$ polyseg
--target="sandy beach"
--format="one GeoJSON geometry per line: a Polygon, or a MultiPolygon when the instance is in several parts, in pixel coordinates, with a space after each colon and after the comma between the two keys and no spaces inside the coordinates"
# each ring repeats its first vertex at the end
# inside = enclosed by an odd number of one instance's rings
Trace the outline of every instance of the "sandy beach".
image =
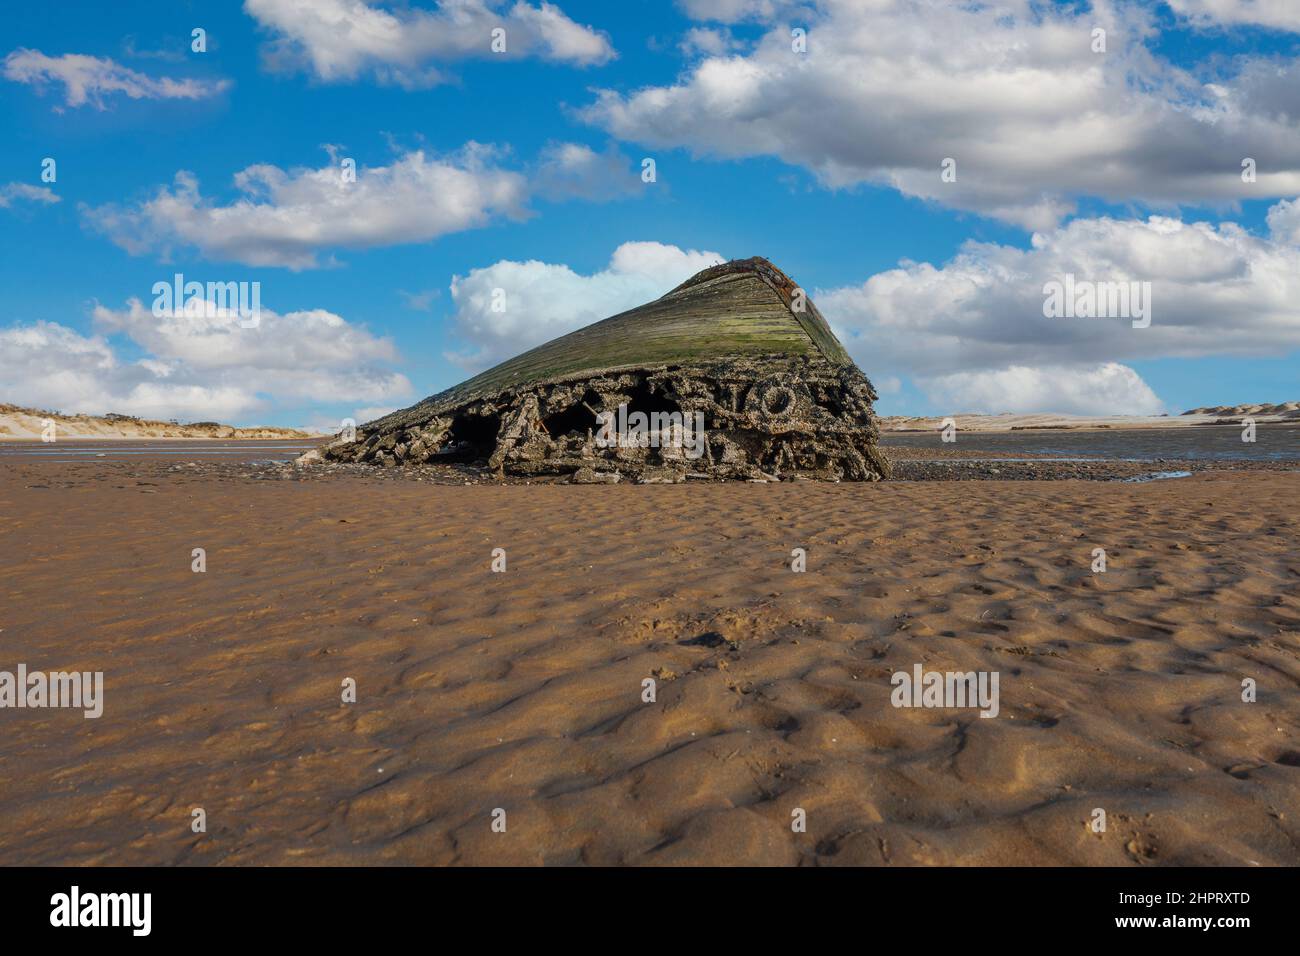
{"type": "Polygon", "coordinates": [[[0,856],[6,864],[736,864],[1293,865],[1300,863],[1300,526],[1298,473],[1209,470],[1174,482],[1020,481],[571,486],[430,484],[341,474],[322,481],[261,480],[205,466],[11,460],[0,473],[0,669],[103,671],[103,716],[64,709],[8,710],[0,743],[0,856]],[[1000,712],[893,707],[891,674],[924,670],[998,672],[1000,712]],[[791,571],[794,548],[806,549],[806,572],[791,571]],[[1093,573],[1094,548],[1106,549],[1107,571],[1093,573]],[[492,572],[493,548],[505,549],[506,571],[492,572]],[[1244,678],[1257,682],[1257,701],[1242,701],[1244,678]],[[192,571],[193,548],[205,549],[206,571],[192,571]],[[194,809],[206,812],[206,833],[191,830],[194,809]],[[806,832],[791,832],[794,810],[806,813],[806,832]],[[341,699],[346,678],[356,681],[356,703],[341,699]],[[645,679],[655,679],[655,702],[643,701],[645,679]]]}

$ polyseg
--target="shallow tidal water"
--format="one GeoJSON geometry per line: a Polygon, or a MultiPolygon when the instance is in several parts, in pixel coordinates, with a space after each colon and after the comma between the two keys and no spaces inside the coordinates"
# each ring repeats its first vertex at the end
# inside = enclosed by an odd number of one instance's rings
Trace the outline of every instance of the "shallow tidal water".
{"type": "Polygon", "coordinates": [[[1177,428],[1073,431],[1048,429],[1007,432],[962,431],[958,418],[955,443],[943,443],[939,432],[889,432],[881,434],[884,447],[930,448],[947,453],[967,454],[981,452],[1035,456],[1053,456],[1063,459],[1114,459],[1134,461],[1175,460],[1300,460],[1300,425],[1257,425],[1254,443],[1243,442],[1241,426],[1186,426],[1177,428]]]}
{"type": "Polygon", "coordinates": [[[0,461],[9,458],[55,462],[110,460],[135,460],[145,458],[163,458],[181,460],[209,460],[283,462],[292,460],[319,444],[321,440],[291,441],[275,440],[263,441],[243,440],[235,441],[213,440],[70,440],[53,442],[25,441],[0,442],[0,461]]]}

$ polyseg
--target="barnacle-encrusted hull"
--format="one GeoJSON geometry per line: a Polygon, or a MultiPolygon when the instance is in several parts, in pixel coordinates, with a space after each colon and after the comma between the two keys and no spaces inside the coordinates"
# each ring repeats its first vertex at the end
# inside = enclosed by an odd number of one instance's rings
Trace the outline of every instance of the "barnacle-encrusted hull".
{"type": "Polygon", "coordinates": [[[888,476],[889,464],[879,449],[872,404],[877,396],[869,381],[853,363],[811,301],[775,265],[758,258],[727,263],[703,271],[662,298],[541,345],[440,394],[360,427],[353,441],[337,441],[322,451],[327,460],[371,462],[390,466],[429,462],[484,461],[502,473],[521,475],[573,475],[579,481],[617,480],[615,476],[647,481],[674,481],[686,478],[808,478],[874,480],[888,476]],[[608,423],[623,421],[643,412],[650,429],[609,441],[608,423]],[[695,421],[703,421],[703,435],[690,431],[695,421]]]}

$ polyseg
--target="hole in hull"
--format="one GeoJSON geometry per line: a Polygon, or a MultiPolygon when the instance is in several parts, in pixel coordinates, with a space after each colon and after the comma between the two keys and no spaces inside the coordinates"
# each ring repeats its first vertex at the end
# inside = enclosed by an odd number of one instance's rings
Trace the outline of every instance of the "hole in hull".
{"type": "Polygon", "coordinates": [[[680,412],[681,408],[677,403],[660,392],[654,390],[647,382],[642,382],[632,389],[627,405],[629,413],[637,411],[644,412],[648,415],[655,412],[680,412]]]}
{"type": "Polygon", "coordinates": [[[495,414],[485,415],[463,414],[456,417],[451,426],[446,444],[438,453],[439,460],[446,462],[469,462],[490,457],[494,451],[500,426],[500,416],[495,414]]]}
{"type": "Polygon", "coordinates": [[[574,433],[584,437],[589,429],[595,430],[600,426],[594,414],[580,401],[561,411],[542,418],[542,422],[547,432],[554,440],[574,433]]]}

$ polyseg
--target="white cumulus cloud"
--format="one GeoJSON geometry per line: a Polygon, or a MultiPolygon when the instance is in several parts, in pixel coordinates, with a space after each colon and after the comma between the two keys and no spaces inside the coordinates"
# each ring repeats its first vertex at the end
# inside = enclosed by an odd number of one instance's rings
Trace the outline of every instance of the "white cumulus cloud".
{"type": "Polygon", "coordinates": [[[1154,216],[1144,220],[1078,219],[1056,229],[1034,235],[1029,249],[973,241],[945,265],[908,262],[872,276],[860,285],[816,292],[816,302],[867,375],[908,375],[936,401],[958,410],[1132,412],[1155,409],[1159,401],[1124,362],[1158,358],[1224,355],[1274,355],[1300,347],[1300,220],[1294,202],[1281,202],[1271,209],[1269,235],[1256,236],[1232,222],[1214,224],[1154,216]],[[1134,328],[1133,317],[1051,318],[1044,315],[1045,284],[1066,278],[1088,283],[1149,282],[1150,327],[1134,328]]]}
{"type": "Polygon", "coordinates": [[[1007,413],[1018,414],[1045,412],[1080,415],[1157,415],[1164,411],[1164,404],[1134,370],[1122,364],[1110,362],[1092,365],[1044,366],[1038,367],[1014,366],[990,371],[960,372],[934,377],[926,382],[926,391],[932,401],[955,411],[991,414],[1007,413]]]}
{"type": "Polygon", "coordinates": [[[417,149],[399,154],[387,166],[343,165],[348,158],[335,146],[327,146],[332,162],[320,167],[283,169],[271,164],[250,165],[232,177],[238,197],[225,202],[204,194],[195,175],[184,170],[141,202],[80,208],[86,224],[132,254],[169,254],[174,247],[193,248],[207,259],[302,270],[333,263],[320,255],[327,250],[369,248],[430,241],[447,234],[485,226],[502,218],[519,220],[530,216],[529,199],[603,201],[636,195],[642,189],[638,169],[612,145],[599,152],[584,144],[550,142],[533,161],[512,169],[503,165],[503,150],[472,141],[449,155],[433,155],[417,149]]]}
{"type": "MultiPolygon", "coordinates": [[[[1071,6],[1021,2],[953,3],[946,0],[824,0],[795,13],[778,4],[729,2],[718,19],[758,19],[764,33],[743,52],[718,51],[695,60],[675,82],[622,92],[605,88],[580,115],[621,140],[720,158],[773,156],[810,171],[828,188],[878,183],[918,197],[1036,229],[1049,229],[1073,211],[1080,195],[1164,204],[1294,196],[1300,192],[1300,69],[1295,59],[1244,58],[1194,74],[1156,56],[1147,45],[1155,36],[1151,10],[1105,2],[1071,6]],[[1256,182],[1242,182],[1241,161],[1249,156],[1261,162],[1256,182]],[[806,30],[806,52],[794,51],[791,33],[795,25],[806,30]],[[944,159],[955,160],[955,182],[940,177],[944,159]],[[1105,52],[1094,52],[1095,28],[1105,29],[1105,52]]],[[[703,15],[713,5],[690,3],[688,8],[703,15]]]]}
{"type": "Polygon", "coordinates": [[[279,313],[263,308],[256,328],[242,328],[236,315],[221,311],[167,310],[158,315],[135,298],[119,310],[97,305],[93,312],[96,334],[86,335],[59,323],[39,322],[0,329],[0,396],[13,403],[65,411],[101,414],[110,411],[147,417],[238,422],[274,409],[279,404],[336,402],[342,396],[359,401],[384,402],[407,397],[412,389],[406,377],[388,367],[398,358],[393,344],[322,309],[279,313]],[[146,354],[131,361],[122,357],[107,336],[122,333],[146,354]]]}
{"type": "Polygon", "coordinates": [[[454,333],[468,348],[446,357],[470,371],[477,371],[568,332],[635,307],[660,296],[704,268],[724,260],[722,256],[712,251],[684,250],[676,246],[654,242],[627,242],[616,248],[606,269],[585,276],[563,264],[503,260],[452,279],[451,293],[455,308],[452,320],[454,333]],[[504,302],[504,312],[493,309],[496,302],[504,302]]]}
{"type": "Polygon", "coordinates": [[[409,87],[427,86],[446,79],[437,64],[471,58],[498,57],[508,59],[528,57],[580,66],[599,65],[616,55],[605,34],[573,21],[557,6],[546,1],[534,6],[521,0],[508,4],[486,0],[444,0],[426,8],[405,4],[380,4],[356,0],[245,0],[245,11],[273,36],[264,54],[273,67],[306,69],[323,82],[347,81],[367,72],[379,80],[409,87]],[[492,50],[494,29],[504,30],[504,51],[492,50]]]}
{"type": "Polygon", "coordinates": [[[229,81],[150,76],[124,66],[109,58],[79,54],[47,55],[38,50],[20,48],[7,55],[3,61],[3,74],[9,80],[42,88],[51,84],[61,84],[64,89],[64,107],[79,107],[88,104],[101,111],[107,109],[107,104],[112,95],[119,94],[132,99],[184,99],[195,100],[215,96],[229,87],[229,81]]]}
{"type": "Polygon", "coordinates": [[[1267,216],[1267,220],[1271,233],[1279,241],[1300,247],[1300,199],[1279,202],[1270,209],[1267,216]]]}
{"type": "Polygon", "coordinates": [[[151,198],[135,206],[114,204],[82,210],[88,223],[134,255],[175,246],[193,247],[209,259],[300,269],[318,267],[318,251],[331,248],[361,248],[427,241],[448,233],[479,227],[500,216],[521,217],[529,188],[525,175],[499,167],[493,149],[473,143],[448,157],[429,156],[419,150],[405,153],[386,166],[356,168],[355,182],[347,180],[340,165],[287,170],[268,164],[249,166],[233,178],[241,197],[223,205],[204,196],[194,175],[181,171],[172,185],[160,187],[151,198]]]}

